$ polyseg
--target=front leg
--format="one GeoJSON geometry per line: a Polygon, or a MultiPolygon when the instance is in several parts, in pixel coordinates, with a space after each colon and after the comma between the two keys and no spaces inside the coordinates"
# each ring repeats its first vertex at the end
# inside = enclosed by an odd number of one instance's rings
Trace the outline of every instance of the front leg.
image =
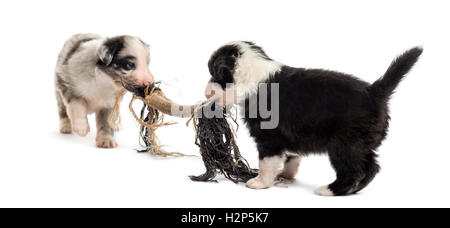
{"type": "Polygon", "coordinates": [[[265,157],[259,161],[259,174],[256,178],[251,179],[246,183],[247,187],[254,189],[263,189],[268,188],[273,185],[273,183],[275,180],[279,171],[280,165],[282,164],[283,160],[282,156],[280,155],[277,155],[269,157],[265,157]]]}
{"type": "Polygon", "coordinates": [[[114,131],[113,127],[111,127],[108,121],[108,119],[113,109],[109,108],[104,108],[96,112],[96,120],[97,130],[96,143],[97,147],[102,148],[113,148],[117,147],[117,144],[113,137],[114,137],[114,131]]]}
{"type": "Polygon", "coordinates": [[[87,117],[87,104],[85,100],[80,98],[74,98],[68,103],[69,119],[70,117],[72,127],[74,132],[81,136],[85,136],[89,133],[90,129],[87,117]]]}

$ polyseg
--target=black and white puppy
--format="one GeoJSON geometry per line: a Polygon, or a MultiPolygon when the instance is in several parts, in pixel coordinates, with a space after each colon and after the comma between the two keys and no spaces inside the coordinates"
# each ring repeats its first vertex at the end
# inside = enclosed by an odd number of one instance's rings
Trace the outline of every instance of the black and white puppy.
{"type": "Polygon", "coordinates": [[[130,36],[119,36],[111,38],[104,38],[94,34],[76,34],[66,41],[58,57],[55,75],[55,84],[60,123],[60,132],[67,134],[74,132],[81,136],[87,135],[90,130],[87,117],[88,114],[95,113],[97,129],[96,146],[103,148],[112,148],[118,146],[113,138],[115,130],[119,130],[120,126],[110,126],[108,118],[114,106],[116,97],[122,87],[132,92],[140,92],[145,87],[153,83],[154,78],[149,69],[150,58],[148,45],[138,38],[130,36]]]}
{"type": "Polygon", "coordinates": [[[221,47],[214,52],[209,62],[209,70],[212,76],[207,88],[207,98],[221,93],[221,104],[240,103],[244,109],[244,118],[250,132],[256,143],[260,160],[259,164],[260,172],[257,177],[248,181],[247,186],[254,189],[270,188],[277,176],[292,180],[296,174],[302,156],[314,153],[328,153],[332,165],[336,172],[336,179],[333,183],[317,189],[314,193],[325,196],[350,194],[358,192],[369,184],[380,169],[375,151],[386,137],[389,119],[388,100],[401,80],[417,61],[422,52],[422,48],[413,48],[395,59],[381,78],[370,84],[347,74],[331,71],[316,69],[293,68],[277,62],[268,57],[262,48],[250,42],[232,42],[221,47]],[[261,122],[268,119],[259,114],[254,118],[249,117],[249,101],[254,98],[266,100],[270,106],[272,90],[267,89],[268,96],[260,96],[259,83],[277,83],[278,88],[279,116],[278,125],[272,129],[261,129],[261,122]],[[238,91],[237,99],[228,99],[228,93],[234,93],[238,91]],[[280,172],[279,168],[284,161],[284,169],[280,172]],[[232,82],[232,86],[226,85],[232,82]]]}

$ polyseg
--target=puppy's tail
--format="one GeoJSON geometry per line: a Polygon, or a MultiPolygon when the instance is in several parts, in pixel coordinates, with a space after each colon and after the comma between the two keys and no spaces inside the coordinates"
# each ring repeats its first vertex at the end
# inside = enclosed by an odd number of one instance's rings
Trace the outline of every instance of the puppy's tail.
{"type": "Polygon", "coordinates": [[[369,87],[369,91],[372,96],[377,100],[382,101],[386,101],[393,94],[395,89],[399,83],[415,64],[424,50],[420,47],[416,47],[407,51],[395,59],[391,64],[384,75],[376,81],[369,87]]]}

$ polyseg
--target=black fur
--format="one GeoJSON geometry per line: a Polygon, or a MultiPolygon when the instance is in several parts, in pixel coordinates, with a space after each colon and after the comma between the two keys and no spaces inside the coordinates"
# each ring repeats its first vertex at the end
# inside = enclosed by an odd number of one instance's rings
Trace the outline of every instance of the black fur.
{"type": "Polygon", "coordinates": [[[272,60],[272,59],[268,57],[268,56],[263,49],[259,46],[255,45],[255,43],[253,42],[247,41],[243,42],[249,45],[250,45],[251,49],[256,52],[260,54],[263,58],[268,60],[272,60]]]}
{"type": "MultiPolygon", "coordinates": [[[[408,51],[393,61],[384,76],[372,84],[360,80],[350,75],[327,70],[295,68],[287,66],[283,66],[280,71],[268,79],[265,83],[279,83],[280,115],[278,128],[269,130],[260,128],[260,122],[264,120],[258,113],[258,118],[249,118],[248,105],[248,99],[242,103],[246,106],[245,121],[251,135],[255,139],[260,159],[273,156],[280,156],[285,151],[295,152],[303,155],[328,152],[331,163],[337,174],[336,180],[327,187],[336,195],[342,195],[356,193],[368,185],[380,169],[376,159],[375,151],[387,134],[389,117],[388,100],[402,78],[413,66],[422,52],[422,48],[415,48],[408,51]]],[[[229,72],[224,72],[211,67],[217,64],[222,65],[224,60],[233,59],[232,54],[237,51],[230,51],[230,47],[225,46],[226,51],[219,49],[209,63],[211,73],[214,79],[223,84],[233,82],[229,79],[222,80],[235,69],[229,67],[235,63],[225,64],[229,72]]],[[[268,89],[268,102],[270,106],[270,89],[268,89]]],[[[250,96],[259,96],[259,91],[250,96]]],[[[260,47],[254,49],[264,53],[260,47]]]]}
{"type": "Polygon", "coordinates": [[[127,68],[127,64],[132,63],[134,63],[136,61],[136,57],[132,56],[124,56],[126,57],[117,58],[114,62],[114,68],[118,70],[120,69],[125,70],[133,70],[136,68],[127,68]]]}
{"type": "Polygon", "coordinates": [[[103,66],[109,66],[117,60],[117,56],[120,51],[124,48],[125,48],[125,36],[116,36],[118,37],[109,38],[109,39],[105,41],[103,45],[106,47],[107,51],[105,55],[109,57],[110,58],[104,58],[108,60],[109,61],[106,61],[102,59],[99,60],[98,65],[103,66]]]}
{"type": "Polygon", "coordinates": [[[234,82],[233,78],[233,74],[236,60],[241,54],[237,46],[232,45],[228,45],[221,48],[213,54],[208,63],[208,67],[213,79],[213,82],[218,83],[222,88],[226,88],[226,84],[234,82]]]}
{"type": "Polygon", "coordinates": [[[423,50],[420,48],[413,48],[397,58],[390,66],[384,76],[378,80],[374,82],[370,89],[372,96],[376,97],[381,100],[385,100],[388,99],[401,80],[403,79],[405,75],[413,66],[417,60],[420,55],[421,55],[423,50]]]}

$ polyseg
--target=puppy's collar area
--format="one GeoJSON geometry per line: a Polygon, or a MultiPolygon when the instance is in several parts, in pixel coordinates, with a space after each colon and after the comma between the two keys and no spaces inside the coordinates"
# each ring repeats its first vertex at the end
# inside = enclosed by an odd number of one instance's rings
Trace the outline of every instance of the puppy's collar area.
{"type": "Polygon", "coordinates": [[[237,58],[233,74],[234,83],[236,84],[239,93],[244,94],[243,98],[248,97],[245,94],[251,94],[257,91],[259,84],[264,82],[268,80],[272,76],[281,71],[283,64],[275,61],[269,58],[261,47],[257,46],[250,42],[232,42],[231,44],[238,46],[240,53],[239,58],[237,58]]]}

